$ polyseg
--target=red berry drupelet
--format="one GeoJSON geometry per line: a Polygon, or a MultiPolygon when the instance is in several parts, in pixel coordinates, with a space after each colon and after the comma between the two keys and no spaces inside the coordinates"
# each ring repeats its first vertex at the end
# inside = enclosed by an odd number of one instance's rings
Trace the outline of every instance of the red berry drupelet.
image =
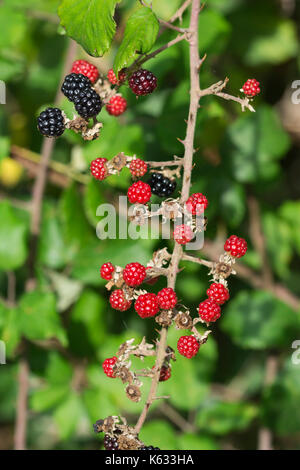
{"type": "Polygon", "coordinates": [[[90,165],[90,170],[93,177],[98,180],[104,180],[108,175],[107,167],[106,166],[106,162],[109,161],[105,158],[98,158],[94,160],[93,160],[90,165]]]}
{"type": "Polygon", "coordinates": [[[131,301],[126,299],[125,295],[122,289],[118,289],[113,291],[110,295],[109,301],[111,305],[112,308],[119,311],[124,311],[128,310],[131,306],[132,302],[131,301]]]}
{"type": "Polygon", "coordinates": [[[117,361],[117,357],[115,356],[111,357],[113,358],[106,358],[102,365],[104,372],[107,376],[111,378],[115,378],[115,376],[113,372],[113,367],[117,361]]]}
{"type": "Polygon", "coordinates": [[[231,235],[226,241],[224,245],[224,250],[229,253],[234,257],[236,258],[240,258],[246,254],[247,250],[247,241],[242,238],[240,238],[235,235],[231,235]]]}
{"type": "Polygon", "coordinates": [[[142,69],[137,70],[139,71],[134,72],[131,76],[129,80],[129,86],[135,95],[139,96],[148,94],[152,93],[157,86],[157,80],[154,74],[148,70],[142,69]]]}
{"type": "Polygon", "coordinates": [[[138,158],[134,159],[130,162],[130,164],[129,169],[132,175],[133,176],[137,177],[141,177],[145,175],[147,173],[148,167],[147,163],[142,160],[138,158]]]}
{"type": "Polygon", "coordinates": [[[133,287],[138,286],[143,283],[143,282],[146,277],[146,268],[138,262],[135,262],[127,264],[123,271],[123,279],[128,286],[133,287]]]}
{"type": "Polygon", "coordinates": [[[136,311],[141,318],[146,318],[154,316],[158,313],[159,309],[159,305],[158,303],[157,296],[153,293],[147,293],[145,294],[141,294],[137,299],[135,303],[134,307],[136,311]]]}
{"type": "Polygon", "coordinates": [[[78,60],[73,63],[71,73],[81,74],[89,78],[92,83],[94,83],[98,80],[99,76],[99,72],[96,66],[95,66],[87,61],[83,60],[78,60]]]}
{"type": "Polygon", "coordinates": [[[149,185],[148,184],[141,181],[137,181],[130,186],[127,193],[130,203],[135,203],[144,204],[148,202],[150,200],[151,196],[151,189],[149,185]]]}
{"type": "Polygon", "coordinates": [[[259,94],[261,90],[260,87],[260,83],[255,79],[248,79],[243,86],[242,89],[244,91],[245,95],[249,97],[253,97],[259,94]]]}
{"type": "Polygon", "coordinates": [[[127,108],[127,103],[126,99],[121,96],[123,95],[117,94],[112,97],[106,106],[106,109],[109,114],[115,116],[119,116],[125,112],[127,108]]]}
{"type": "Polygon", "coordinates": [[[184,245],[188,243],[194,238],[194,234],[190,226],[183,224],[181,225],[177,225],[173,233],[174,240],[179,244],[184,245]]]}
{"type": "Polygon", "coordinates": [[[214,300],[208,299],[206,299],[206,300],[200,303],[199,306],[199,315],[203,321],[207,323],[211,322],[215,322],[221,315],[221,309],[218,303],[217,304],[214,300]]]}
{"type": "Polygon", "coordinates": [[[125,82],[126,78],[126,69],[122,69],[119,73],[118,76],[118,80],[117,78],[113,70],[114,69],[109,69],[107,76],[108,79],[111,84],[116,85],[120,85],[125,82]]]}
{"type": "Polygon", "coordinates": [[[108,281],[112,279],[112,275],[115,269],[115,268],[111,262],[107,262],[102,265],[100,269],[100,274],[102,278],[103,279],[108,280],[108,281]]]}
{"type": "Polygon", "coordinates": [[[163,288],[162,290],[158,292],[157,297],[160,308],[166,310],[170,310],[174,308],[176,306],[177,302],[177,297],[175,291],[171,288],[163,288]]]}
{"type": "Polygon", "coordinates": [[[186,207],[187,211],[193,215],[200,215],[204,212],[208,205],[208,201],[206,197],[201,193],[193,193],[188,199],[186,203],[186,207]]]}
{"type": "Polygon", "coordinates": [[[207,291],[207,296],[218,304],[221,305],[225,303],[229,298],[230,297],[228,289],[222,284],[220,283],[212,283],[208,290],[207,291]]]}
{"type": "Polygon", "coordinates": [[[198,352],[200,346],[199,343],[195,337],[191,335],[187,336],[184,336],[180,337],[177,343],[177,348],[180,354],[188,358],[191,358],[195,356],[198,352]]]}

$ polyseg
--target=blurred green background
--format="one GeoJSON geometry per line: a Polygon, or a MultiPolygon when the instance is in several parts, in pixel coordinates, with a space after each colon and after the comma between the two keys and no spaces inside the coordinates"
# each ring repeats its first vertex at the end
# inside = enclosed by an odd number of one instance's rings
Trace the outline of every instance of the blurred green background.
{"type": "MultiPolygon", "coordinates": [[[[88,165],[96,157],[110,158],[120,151],[149,160],[163,160],[182,153],[182,145],[175,139],[184,137],[189,95],[188,46],[182,42],[146,65],[158,76],[159,86],[153,95],[138,100],[125,86],[120,90],[129,102],[128,111],[120,118],[110,117],[104,109],[100,115],[104,125],[100,140],[88,143],[68,130],[56,143],[43,204],[42,228],[35,268],[39,284],[32,293],[24,293],[28,276],[29,228],[31,192],[37,169],[42,140],[36,129],[36,117],[40,110],[53,103],[58,88],[69,41],[57,23],[57,0],[2,0],[0,7],[0,77],[7,85],[7,105],[0,105],[0,337],[7,345],[7,365],[0,365],[0,449],[13,449],[18,367],[24,350],[30,366],[28,447],[32,449],[98,449],[103,444],[92,432],[92,423],[111,414],[121,414],[134,424],[149,386],[143,385],[143,400],[139,405],[129,402],[119,381],[107,378],[102,372],[101,361],[114,354],[122,341],[147,335],[150,340],[154,338],[155,321],[141,321],[132,310],[122,313],[110,310],[98,267],[109,260],[122,266],[129,261],[149,262],[154,250],[165,245],[157,240],[117,240],[101,241],[96,237],[95,228],[100,219],[94,213],[101,202],[112,201],[125,192],[130,180],[127,173],[99,184],[89,177],[88,165]],[[54,337],[65,349],[60,352],[50,339],[54,337]]],[[[300,366],[292,363],[292,342],[300,338],[300,157],[300,106],[291,102],[292,82],[300,77],[299,36],[300,2],[295,0],[207,0],[199,23],[201,53],[208,56],[201,70],[201,86],[205,87],[227,76],[231,78],[226,91],[236,95],[248,77],[261,81],[262,93],[255,101],[256,113],[242,112],[237,104],[210,97],[202,100],[197,127],[193,190],[205,193],[210,203],[206,213],[209,221],[203,256],[219,257],[225,237],[233,233],[248,239],[249,251],[241,263],[241,271],[230,279],[231,301],[224,306],[222,318],[214,327],[208,342],[193,360],[178,357],[172,368],[172,379],[160,386],[160,394],[171,394],[167,404],[157,401],[140,435],[146,443],[165,449],[256,449],[266,427],[276,449],[300,449],[300,366]],[[262,259],[262,240],[266,243],[268,262],[262,259]],[[259,238],[260,224],[264,237],[259,238]]],[[[206,268],[188,264],[178,278],[177,290],[179,298],[196,313],[196,306],[204,298],[208,283],[206,268]]],[[[114,47],[104,58],[92,60],[104,74],[110,68],[128,16],[136,2],[128,0],[121,3],[116,15],[118,30],[114,47]]],[[[169,19],[182,2],[153,0],[154,11],[164,19],[169,19]]],[[[171,330],[168,343],[174,348],[181,333],[171,330]]],[[[71,118],[73,109],[65,99],[59,104],[71,118]]],[[[166,31],[157,42],[164,43],[177,33],[166,31]]],[[[88,58],[78,46],[75,58],[88,58]]],[[[154,288],[159,289],[164,285],[162,280],[154,288]]]]}

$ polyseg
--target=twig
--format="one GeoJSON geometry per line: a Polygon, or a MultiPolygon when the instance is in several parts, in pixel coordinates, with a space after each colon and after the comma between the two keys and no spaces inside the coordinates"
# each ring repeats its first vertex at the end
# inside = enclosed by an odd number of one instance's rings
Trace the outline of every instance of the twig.
{"type": "MultiPolygon", "coordinates": [[[[29,277],[26,284],[26,291],[32,290],[36,286],[35,271],[35,263],[36,257],[38,236],[40,231],[42,204],[46,182],[48,166],[55,143],[55,139],[44,139],[42,149],[42,153],[39,170],[32,192],[31,221],[30,230],[31,234],[29,260],[29,277]]],[[[24,355],[20,360],[18,380],[18,391],[16,417],[14,443],[16,451],[26,449],[27,419],[27,403],[29,387],[29,365],[24,353],[24,355]]],[[[61,79],[68,73],[75,58],[77,47],[76,42],[70,41],[65,61],[63,73],[61,79]]],[[[56,96],[55,103],[59,102],[61,95],[60,87],[56,96]]]]}
{"type": "Polygon", "coordinates": [[[180,415],[177,411],[177,410],[167,403],[162,403],[164,404],[159,407],[160,412],[164,414],[166,416],[183,432],[194,432],[196,431],[196,427],[180,415]]]}
{"type": "Polygon", "coordinates": [[[12,305],[12,307],[15,303],[16,297],[16,276],[14,272],[12,271],[8,271],[7,274],[8,285],[7,292],[7,300],[8,304],[12,305]]]}
{"type": "Polygon", "coordinates": [[[203,265],[209,268],[212,268],[214,264],[213,262],[198,258],[194,257],[189,255],[183,254],[181,259],[184,261],[188,261],[193,262],[198,264],[203,265]]]}
{"type": "Polygon", "coordinates": [[[155,57],[160,53],[176,44],[181,41],[185,39],[187,39],[187,37],[186,33],[183,34],[178,36],[174,39],[168,42],[151,53],[148,54],[143,57],[138,59],[135,63],[135,67],[139,67],[146,62],[151,59],[155,57]]]}
{"type": "MultiPolygon", "coordinates": [[[[200,97],[202,97],[212,95],[220,97],[228,101],[234,101],[240,104],[243,112],[246,108],[250,110],[251,112],[255,112],[255,110],[251,104],[249,98],[246,97],[242,98],[238,97],[222,92],[222,91],[226,86],[229,81],[227,77],[224,81],[220,81],[214,84],[207,88],[200,91],[200,97]]],[[[205,61],[205,55],[204,57],[199,63],[199,67],[200,67],[203,61],[204,59],[205,61]]]]}
{"type": "MultiPolygon", "coordinates": [[[[188,38],[190,55],[190,81],[191,85],[189,114],[188,116],[186,136],[183,142],[185,148],[184,157],[184,171],[182,189],[182,201],[186,201],[188,197],[190,189],[194,150],[194,141],[196,121],[200,95],[200,91],[198,69],[198,65],[200,60],[198,49],[198,21],[200,10],[200,0],[192,0],[192,5],[189,29],[190,33],[188,38]]],[[[135,427],[136,434],[142,427],[147,416],[150,407],[155,399],[159,380],[161,367],[166,353],[168,327],[162,327],[160,334],[160,338],[157,349],[157,357],[154,369],[154,374],[147,400],[135,427]]],[[[174,288],[178,271],[179,263],[182,256],[182,246],[176,243],[175,244],[169,267],[168,282],[168,287],[174,288]]]]}
{"type": "MultiPolygon", "coordinates": [[[[271,355],[269,355],[266,361],[265,374],[264,386],[266,387],[271,385],[274,381],[276,377],[278,368],[278,357],[271,355]]],[[[258,436],[258,450],[273,450],[273,438],[271,430],[265,427],[261,427],[259,431],[258,436]]]]}

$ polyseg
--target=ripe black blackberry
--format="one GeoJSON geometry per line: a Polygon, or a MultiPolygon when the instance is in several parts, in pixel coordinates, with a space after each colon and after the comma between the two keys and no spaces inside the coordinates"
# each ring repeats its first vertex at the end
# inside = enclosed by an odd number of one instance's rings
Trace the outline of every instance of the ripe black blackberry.
{"type": "Polygon", "coordinates": [[[145,95],[152,93],[157,86],[157,79],[153,73],[147,70],[143,69],[139,69],[130,76],[129,82],[129,86],[136,96],[145,95]]]}
{"type": "Polygon", "coordinates": [[[138,450],[149,450],[147,451],[154,450],[161,450],[160,448],[151,446],[145,446],[143,447],[142,447],[138,450]]]}
{"type": "Polygon", "coordinates": [[[152,174],[151,178],[148,183],[150,185],[152,193],[157,195],[160,197],[168,197],[172,195],[176,188],[176,181],[172,180],[160,173],[156,172],[152,174]]]}
{"type": "Polygon", "coordinates": [[[58,108],[48,108],[39,115],[37,120],[38,124],[38,128],[41,134],[47,137],[58,137],[62,135],[65,129],[64,117],[61,110],[58,108]]]}
{"type": "Polygon", "coordinates": [[[62,93],[72,102],[76,101],[75,100],[82,91],[91,89],[92,84],[89,78],[81,74],[71,73],[65,77],[64,82],[61,88],[62,93]]]}
{"type": "Polygon", "coordinates": [[[118,450],[118,442],[116,438],[114,437],[109,436],[111,435],[106,434],[104,438],[104,448],[107,450],[118,450]]]}
{"type": "Polygon", "coordinates": [[[96,115],[100,112],[102,107],[102,103],[100,98],[98,94],[92,89],[86,89],[79,93],[74,102],[77,113],[82,117],[86,119],[97,116],[96,115]]]}

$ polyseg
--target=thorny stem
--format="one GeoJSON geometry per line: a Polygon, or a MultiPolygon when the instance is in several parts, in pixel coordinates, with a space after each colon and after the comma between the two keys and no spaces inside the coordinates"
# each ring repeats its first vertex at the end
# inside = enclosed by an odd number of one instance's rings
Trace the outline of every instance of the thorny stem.
{"type": "MultiPolygon", "coordinates": [[[[187,125],[186,137],[183,142],[185,148],[183,165],[184,169],[181,198],[184,203],[188,198],[191,182],[191,176],[193,164],[194,143],[196,120],[200,97],[199,70],[200,61],[198,49],[198,21],[200,10],[200,0],[192,0],[192,4],[188,38],[190,54],[190,104],[187,125]]],[[[136,432],[138,434],[144,423],[151,405],[155,399],[160,375],[160,370],[164,360],[166,352],[168,328],[164,327],[161,329],[159,342],[157,348],[157,357],[154,370],[154,374],[146,403],[139,418],[135,427],[136,432]]],[[[176,243],[175,244],[171,259],[168,276],[168,287],[175,288],[176,280],[180,260],[182,256],[182,246],[176,243]]]]}

